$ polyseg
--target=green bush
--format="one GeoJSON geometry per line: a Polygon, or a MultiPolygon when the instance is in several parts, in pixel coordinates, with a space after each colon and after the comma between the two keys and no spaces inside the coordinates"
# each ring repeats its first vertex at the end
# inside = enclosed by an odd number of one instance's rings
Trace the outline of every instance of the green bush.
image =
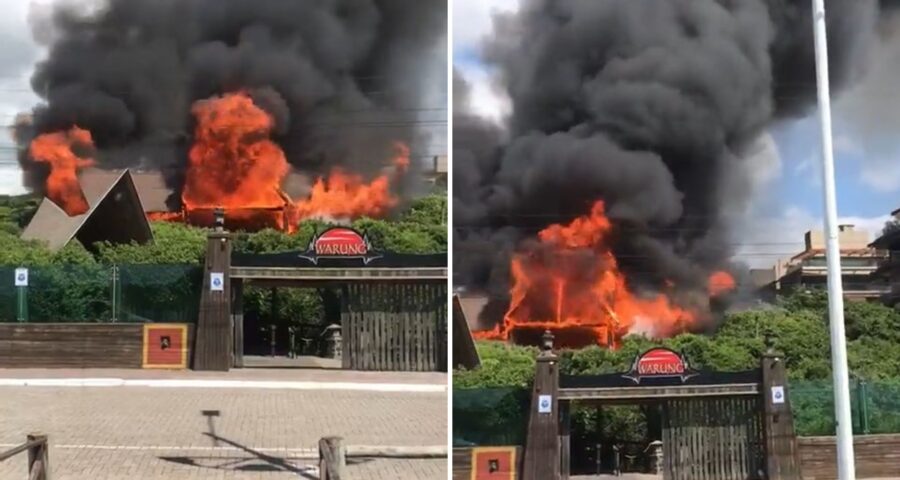
{"type": "MultiPolygon", "coordinates": [[[[829,435],[834,433],[833,408],[833,393],[831,389],[830,348],[827,315],[827,300],[821,292],[803,292],[783,299],[777,307],[733,313],[725,316],[721,324],[710,335],[684,334],[662,341],[633,336],[626,337],[616,351],[595,346],[576,350],[560,350],[560,370],[562,374],[579,375],[625,372],[638,354],[656,345],[663,345],[685,354],[694,368],[721,371],[741,371],[757,367],[767,332],[772,335],[775,348],[784,353],[797,431],[803,435],[829,435]]],[[[868,380],[867,408],[871,433],[900,433],[900,324],[900,312],[876,303],[848,303],[845,308],[848,342],[849,365],[853,376],[868,380]]],[[[482,366],[474,371],[454,371],[454,394],[465,391],[470,405],[476,403],[478,389],[514,388],[529,391],[533,377],[535,349],[481,341],[475,343],[482,358],[482,366]]],[[[645,412],[638,410],[610,411],[600,424],[594,410],[577,408],[572,412],[575,431],[589,431],[597,425],[615,425],[625,437],[641,436],[645,412]]],[[[854,425],[858,432],[861,427],[859,398],[854,390],[854,425]]],[[[478,428],[513,429],[514,425],[502,423],[478,428]]],[[[509,417],[485,417],[485,421],[511,421],[509,417]]]]}

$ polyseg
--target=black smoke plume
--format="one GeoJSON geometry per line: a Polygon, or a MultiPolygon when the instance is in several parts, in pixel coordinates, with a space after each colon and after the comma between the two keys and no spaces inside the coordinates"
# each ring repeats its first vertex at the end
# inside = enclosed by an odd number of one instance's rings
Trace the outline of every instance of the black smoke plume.
{"type": "MultiPolygon", "coordinates": [[[[86,11],[83,6],[62,5],[53,10],[51,18],[33,22],[34,37],[48,44],[49,55],[35,70],[31,87],[44,100],[16,130],[17,141],[24,146],[37,134],[78,126],[90,130],[98,147],[98,160],[101,167],[139,167],[163,170],[169,185],[179,191],[193,128],[190,108],[194,101],[240,89],[248,91],[277,121],[276,141],[283,147],[290,162],[306,171],[323,171],[337,164],[361,173],[373,173],[383,166],[394,140],[410,142],[414,154],[428,154],[429,136],[443,136],[443,130],[422,127],[422,112],[441,107],[446,100],[446,0],[388,0],[107,0],[97,10],[86,11]]],[[[47,172],[23,156],[21,161],[28,187],[40,191],[47,172]]]]}
{"type": "MultiPolygon", "coordinates": [[[[752,193],[745,162],[752,144],[777,120],[810,112],[817,95],[810,1],[800,0],[524,0],[516,13],[495,17],[493,34],[483,44],[484,57],[498,73],[498,85],[511,101],[512,113],[499,127],[465,112],[468,89],[461,78],[455,78],[454,151],[454,267],[457,286],[488,290],[502,304],[509,289],[509,254],[543,227],[586,214],[595,200],[603,200],[617,229],[613,250],[633,290],[658,292],[671,281],[685,304],[704,296],[709,273],[729,266],[734,244],[729,214],[747,205],[752,193]]],[[[837,89],[858,78],[879,16],[879,4],[872,0],[826,0],[832,85],[837,89]]]]}

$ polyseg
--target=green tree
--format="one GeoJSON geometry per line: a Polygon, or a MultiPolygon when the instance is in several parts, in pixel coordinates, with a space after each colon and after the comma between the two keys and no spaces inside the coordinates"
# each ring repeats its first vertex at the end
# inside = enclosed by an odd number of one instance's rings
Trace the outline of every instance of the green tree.
{"type": "Polygon", "coordinates": [[[109,264],[202,264],[205,255],[208,230],[176,223],[166,222],[152,222],[151,227],[155,238],[152,243],[144,245],[135,243],[125,244],[112,244],[108,242],[101,242],[95,245],[98,251],[98,261],[109,264]]]}

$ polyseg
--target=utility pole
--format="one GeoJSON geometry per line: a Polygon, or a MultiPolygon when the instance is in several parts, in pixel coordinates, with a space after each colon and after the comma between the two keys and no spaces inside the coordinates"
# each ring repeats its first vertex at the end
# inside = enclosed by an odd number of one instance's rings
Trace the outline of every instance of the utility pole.
{"type": "Polygon", "coordinates": [[[835,411],[837,435],[838,480],[855,480],[855,465],[850,400],[850,394],[844,319],[843,294],[841,271],[833,152],[825,12],[824,0],[812,0],[812,8],[818,93],[822,139],[822,169],[824,190],[828,299],[830,327],[835,411]]]}

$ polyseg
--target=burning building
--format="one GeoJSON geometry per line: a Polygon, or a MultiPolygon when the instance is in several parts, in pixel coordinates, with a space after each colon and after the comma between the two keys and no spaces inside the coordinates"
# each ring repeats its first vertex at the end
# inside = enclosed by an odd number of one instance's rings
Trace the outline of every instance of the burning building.
{"type": "MultiPolygon", "coordinates": [[[[815,75],[810,7],[808,3],[771,0],[696,2],[534,0],[521,3],[518,12],[494,17],[494,35],[486,40],[483,52],[512,108],[509,116],[498,125],[468,112],[466,81],[458,75],[454,78],[454,280],[459,288],[489,297],[479,319],[480,337],[535,343],[544,329],[555,330],[556,338],[569,347],[593,344],[614,346],[625,334],[640,333],[661,337],[709,328],[736,285],[731,273],[734,238],[731,231],[753,195],[751,147],[779,120],[807,112],[815,100],[815,75]]],[[[881,9],[894,8],[876,1],[828,1],[832,84],[840,87],[857,77],[881,9]]]]}
{"type": "Polygon", "coordinates": [[[408,0],[366,0],[359,2],[288,2],[281,0],[108,1],[90,12],[59,3],[35,34],[50,41],[47,58],[37,66],[31,84],[44,101],[16,125],[16,140],[22,147],[21,163],[27,187],[46,196],[70,216],[82,215],[89,207],[78,181],[81,169],[156,171],[171,194],[164,209],[149,211],[151,218],[211,226],[213,208],[224,207],[230,228],[253,229],[272,227],[291,232],[303,218],[347,219],[385,216],[415,190],[419,163],[414,161],[437,134],[422,128],[418,116],[444,95],[446,3],[408,0]],[[287,186],[298,171],[310,177],[308,190],[298,197],[287,186]]]}

